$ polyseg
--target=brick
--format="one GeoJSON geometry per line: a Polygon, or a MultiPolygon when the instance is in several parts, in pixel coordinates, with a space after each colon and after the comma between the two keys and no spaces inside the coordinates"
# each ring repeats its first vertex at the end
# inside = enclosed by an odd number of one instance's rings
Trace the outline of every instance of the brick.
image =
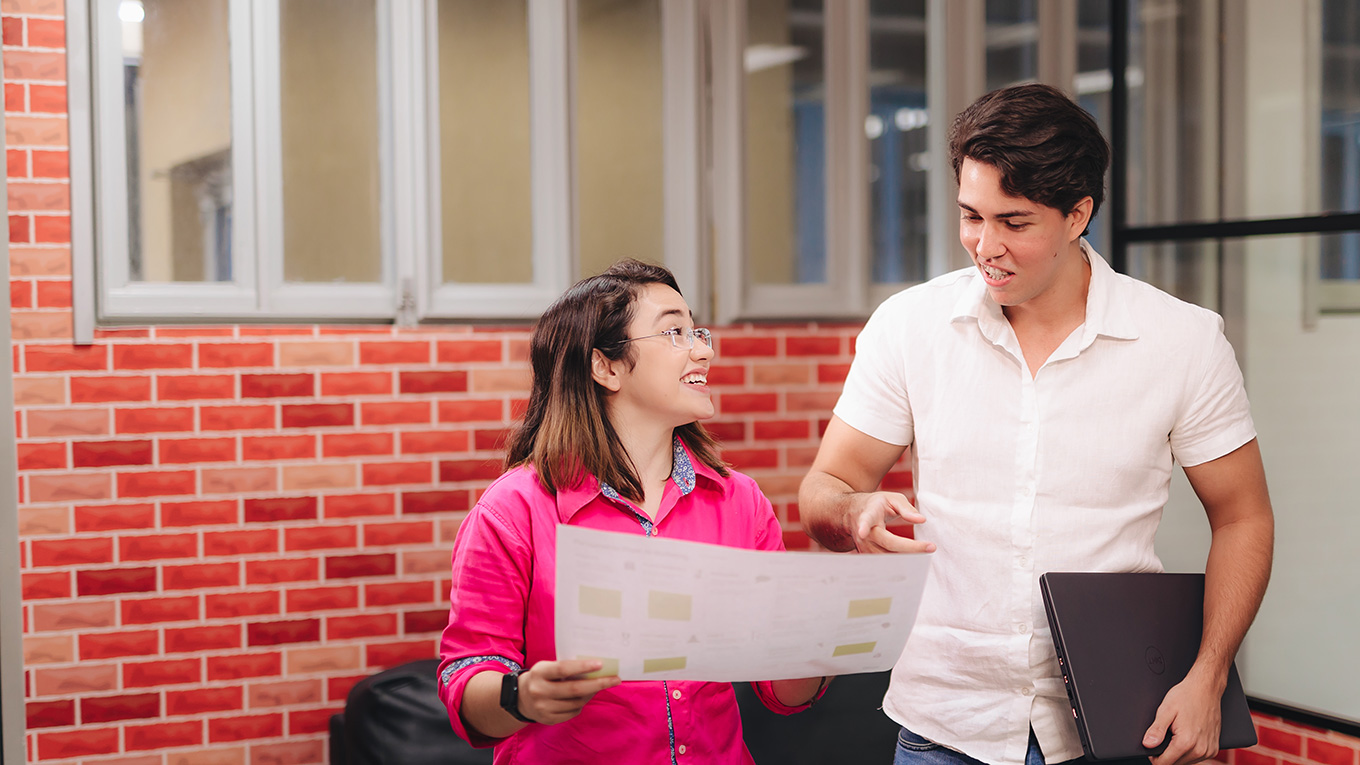
{"type": "Polygon", "coordinates": [[[400,393],[405,394],[451,393],[465,392],[468,388],[468,375],[466,371],[413,371],[399,373],[400,393]]]}
{"type": "Polygon", "coordinates": [[[22,598],[26,601],[42,599],[68,598],[72,596],[71,578],[69,571],[45,573],[24,573],[21,577],[21,588],[22,598]]]}
{"type": "Polygon", "coordinates": [[[32,47],[65,49],[65,25],[62,19],[48,19],[30,18],[27,20],[28,32],[27,46],[32,47]]]}
{"type": "Polygon", "coordinates": [[[145,630],[141,631],[126,631],[111,633],[94,633],[80,635],[78,639],[79,650],[81,661],[119,657],[153,655],[159,653],[159,636],[157,630],[145,630]]]}
{"type": "Polygon", "coordinates": [[[498,399],[438,401],[438,419],[440,423],[487,422],[501,422],[504,418],[504,402],[498,399]]]}
{"type": "MultiPolygon", "coordinates": [[[[18,529],[20,538],[39,536],[58,535],[69,536],[71,532],[68,507],[31,507],[19,506],[18,511],[18,529]]],[[[20,482],[19,501],[25,502],[22,482],[20,482]]]]}
{"type": "Polygon", "coordinates": [[[315,375],[307,373],[298,373],[294,374],[241,374],[241,398],[314,397],[316,388],[315,375]]]}
{"type": "Polygon", "coordinates": [[[256,460],[269,461],[285,459],[315,459],[317,455],[317,436],[309,435],[263,436],[242,437],[242,456],[244,460],[256,460]]]}
{"type": "Polygon", "coordinates": [[[16,445],[17,466],[20,471],[55,469],[66,469],[68,465],[66,444],[62,442],[50,442],[46,443],[22,443],[16,445]]]}
{"type": "Polygon", "coordinates": [[[239,563],[234,562],[226,563],[205,563],[177,566],[164,566],[162,570],[163,591],[220,587],[234,587],[240,585],[239,563]]]}
{"type": "Polygon", "coordinates": [[[186,597],[175,597],[140,599],[125,599],[121,604],[122,625],[147,624],[192,620],[198,620],[200,611],[199,600],[195,595],[186,597]]]}
{"type": "Polygon", "coordinates": [[[72,442],[72,461],[74,466],[78,468],[105,467],[133,465],[151,465],[154,461],[153,442],[148,440],[136,441],[72,442]]]}
{"type": "Polygon", "coordinates": [[[848,374],[850,367],[850,363],[827,363],[817,365],[817,382],[824,384],[843,384],[848,374]]]}
{"type": "Polygon", "coordinates": [[[703,423],[704,430],[720,441],[732,443],[746,440],[747,426],[744,422],[710,422],[703,423]]]}
{"type": "Polygon", "coordinates": [[[31,561],[33,566],[78,566],[113,562],[113,539],[108,537],[77,538],[50,540],[32,540],[31,545],[31,561]]]}
{"type": "Polygon", "coordinates": [[[398,624],[396,614],[387,613],[385,614],[365,614],[350,616],[335,616],[327,619],[326,630],[326,640],[342,640],[371,637],[396,637],[398,624]]]}
{"type": "Polygon", "coordinates": [[[364,598],[365,606],[370,609],[387,606],[417,604],[426,604],[434,602],[434,582],[412,582],[378,583],[368,583],[364,590],[364,598]]]}
{"type": "Polygon", "coordinates": [[[391,395],[393,388],[393,374],[387,370],[380,372],[361,372],[321,373],[320,378],[321,396],[391,395]]]}
{"type": "Polygon", "coordinates": [[[353,433],[325,434],[321,436],[323,457],[328,458],[379,455],[391,456],[395,451],[395,438],[393,433],[383,432],[373,433],[353,433]]]}
{"type": "Polygon", "coordinates": [[[151,397],[151,378],[142,376],[87,377],[75,376],[70,379],[70,395],[72,403],[142,402],[149,401],[151,397]]]}
{"type": "Polygon", "coordinates": [[[10,285],[10,293],[11,309],[23,309],[32,308],[34,304],[33,297],[33,282],[26,280],[11,280],[10,285]]]}
{"type": "Polygon", "coordinates": [[[330,495],[323,498],[324,514],[327,519],[379,515],[394,515],[396,502],[394,494],[360,494],[358,495],[330,495]]]}
{"type": "Polygon", "coordinates": [[[173,685],[202,682],[201,658],[187,658],[172,660],[161,660],[142,662],[123,662],[123,688],[155,688],[165,685],[173,685]]]}
{"type": "Polygon", "coordinates": [[[113,346],[113,365],[115,369],[184,369],[193,366],[193,346],[189,344],[128,344],[113,346]]]}
{"type": "Polygon", "coordinates": [[[503,354],[503,344],[501,340],[459,340],[455,341],[439,341],[436,345],[437,364],[459,364],[471,362],[501,362],[506,360],[503,354]]]}
{"type": "Polygon", "coordinates": [[[718,398],[719,412],[724,415],[741,414],[757,412],[778,412],[778,396],[774,393],[722,393],[718,398]]]}
{"type": "Polygon", "coordinates": [[[405,484],[429,484],[432,480],[434,472],[434,463],[427,461],[409,462],[369,463],[362,465],[362,481],[364,486],[385,486],[405,484]]]}
{"type": "Polygon", "coordinates": [[[281,467],[282,477],[282,490],[292,492],[302,491],[313,492],[327,492],[333,490],[354,488],[357,484],[357,465],[346,463],[334,463],[332,464],[317,464],[285,465],[281,467]]]}
{"type": "Polygon", "coordinates": [[[226,343],[206,342],[198,345],[198,367],[203,368],[254,368],[274,366],[274,345],[270,343],[226,343]]]}
{"type": "Polygon", "coordinates": [[[160,471],[156,472],[121,473],[117,474],[117,490],[119,498],[152,497],[192,494],[196,492],[196,477],[193,471],[160,471]]]}
{"type": "Polygon", "coordinates": [[[283,582],[314,581],[318,579],[319,561],[314,558],[291,558],[270,560],[246,561],[246,580],[249,585],[272,584],[283,582]]]}
{"type": "Polygon", "coordinates": [[[718,345],[717,351],[718,355],[729,358],[762,357],[772,357],[778,355],[778,338],[771,336],[742,336],[729,335],[720,337],[716,341],[718,345]]]}
{"type": "Polygon", "coordinates": [[[114,410],[115,431],[120,434],[143,434],[169,432],[184,432],[194,430],[194,411],[192,407],[172,407],[168,408],[150,408],[118,409],[114,410]]]}
{"type": "Polygon", "coordinates": [[[355,675],[357,676],[326,677],[326,695],[329,700],[342,702],[346,700],[350,691],[355,685],[366,677],[366,675],[355,675]]]}
{"type": "MultiPolygon", "coordinates": [[[[27,111],[27,100],[25,86],[20,83],[7,83],[4,84],[4,103],[6,112],[23,112],[27,111]]],[[[7,140],[11,138],[17,138],[20,136],[14,135],[6,135],[7,140]]],[[[7,131],[8,134],[14,131],[7,131]]]]}
{"type": "Polygon", "coordinates": [[[307,642],[318,642],[321,638],[321,619],[303,619],[299,620],[256,623],[246,624],[248,646],[255,647],[307,642]]]}
{"type": "Polygon", "coordinates": [[[286,611],[291,612],[305,612],[354,609],[359,607],[359,589],[355,586],[333,586],[331,587],[314,587],[291,589],[286,591],[286,611]]]}
{"type": "Polygon", "coordinates": [[[74,731],[41,733],[37,735],[37,751],[38,759],[65,759],[119,753],[119,728],[99,728],[83,727],[74,731]]]}
{"type": "Polygon", "coordinates": [[[118,674],[116,665],[87,662],[78,666],[59,668],[40,668],[32,671],[34,691],[40,696],[67,696],[80,693],[111,691],[116,690],[118,685],[118,674]]]}
{"type": "Polygon", "coordinates": [[[204,556],[227,556],[268,554],[277,553],[279,549],[278,529],[252,529],[215,532],[205,532],[203,536],[204,556]]]}
{"type": "Polygon", "coordinates": [[[835,356],[843,353],[841,338],[836,336],[790,336],[785,338],[785,353],[789,356],[835,356]]]}
{"type": "Polygon", "coordinates": [[[30,438],[44,438],[78,436],[107,436],[109,432],[109,410],[80,410],[80,408],[70,408],[60,411],[44,411],[40,410],[27,412],[30,438]]]}
{"type": "Polygon", "coordinates": [[[32,150],[31,155],[33,177],[42,178],[54,178],[59,179],[70,178],[68,151],[46,151],[32,150]]]}
{"type": "MultiPolygon", "coordinates": [[[[7,116],[5,120],[6,146],[32,146],[69,147],[68,121],[63,117],[39,116],[7,116]]],[[[11,93],[6,89],[6,101],[8,102],[11,93]]]]}
{"type": "Polygon", "coordinates": [[[343,341],[291,341],[279,343],[279,362],[281,366],[297,368],[330,367],[352,367],[355,362],[355,348],[353,342],[343,341]]]}
{"type": "Polygon", "coordinates": [[[165,502],[161,504],[161,521],[163,526],[176,527],[203,525],[214,525],[236,523],[239,518],[239,500],[228,499],[226,500],[199,500],[184,502],[165,502]]]}
{"type": "Polygon", "coordinates": [[[1258,724],[1256,728],[1260,747],[1298,756],[1302,755],[1303,740],[1300,735],[1267,725],[1258,724]]]}
{"type": "Polygon", "coordinates": [[[71,242],[69,215],[54,216],[50,215],[33,215],[33,241],[37,243],[66,244],[71,242]]]}
{"type": "Polygon", "coordinates": [[[64,700],[37,702],[27,702],[25,706],[26,724],[27,729],[35,729],[49,727],[58,727],[75,725],[75,702],[72,698],[64,700]]]}
{"type": "Polygon", "coordinates": [[[109,499],[113,498],[111,475],[104,473],[42,473],[28,475],[28,494],[27,501],[32,503],[87,502],[109,499]]]}
{"type": "Polygon", "coordinates": [[[299,404],[289,405],[285,404],[280,406],[281,416],[281,426],[285,428],[294,428],[353,426],[355,417],[354,406],[350,404],[299,404]]]}
{"type": "Polygon", "coordinates": [[[200,423],[202,431],[222,431],[270,429],[276,427],[276,408],[272,405],[260,405],[256,406],[229,406],[211,407],[205,406],[200,408],[200,423]]]}
{"type": "Polygon", "coordinates": [[[150,725],[138,726],[128,725],[124,727],[124,747],[126,751],[135,751],[158,750],[173,747],[193,746],[202,744],[202,726],[200,721],[161,723],[150,725]]]}
{"type": "Polygon", "coordinates": [[[14,340],[22,341],[33,340],[52,340],[69,338],[72,334],[72,319],[69,311],[36,311],[34,312],[19,312],[12,315],[11,324],[12,336],[14,340]]]}
{"type": "Polygon", "coordinates": [[[473,443],[474,449],[478,451],[504,451],[512,433],[512,429],[498,428],[500,429],[479,429],[474,432],[473,443]]]}
{"type": "Polygon", "coordinates": [[[363,425],[368,426],[411,424],[429,424],[432,420],[431,403],[427,401],[402,401],[400,402],[365,402],[360,405],[360,415],[363,425]]]}
{"type": "MultiPolygon", "coordinates": [[[[9,243],[25,243],[34,241],[30,231],[30,220],[29,216],[23,215],[8,215],[9,229],[9,243]]],[[[12,118],[6,121],[13,122],[12,118]]]]}
{"type": "Polygon", "coordinates": [[[47,85],[31,84],[29,88],[29,112],[37,114],[63,114],[67,112],[68,105],[67,98],[67,87],[60,85],[47,85]]]}
{"type": "Polygon", "coordinates": [[[370,644],[365,646],[367,665],[374,670],[396,666],[407,662],[436,657],[437,651],[435,641],[428,639],[421,640],[389,643],[370,644]]]}
{"type": "Polygon", "coordinates": [[[318,737],[311,740],[288,741],[283,743],[260,743],[251,745],[252,765],[308,765],[326,762],[324,741],[318,737]]]}
{"type": "Polygon", "coordinates": [[[83,570],[76,572],[77,594],[81,596],[93,596],[137,592],[148,592],[157,590],[156,573],[155,568],[125,568],[123,569],[83,570]]]}
{"type": "Polygon", "coordinates": [[[198,555],[197,533],[184,534],[163,534],[136,536],[125,536],[119,539],[120,560],[125,562],[194,557],[198,555]]]}
{"type": "Polygon", "coordinates": [[[215,657],[207,657],[207,676],[210,681],[223,680],[233,680],[241,678],[279,676],[282,671],[282,655],[276,652],[269,653],[243,654],[215,657]]]}
{"type": "Polygon", "coordinates": [[[347,646],[328,646],[313,648],[293,648],[288,651],[287,670],[290,675],[322,673],[330,673],[340,671],[351,672],[360,668],[361,664],[360,646],[355,645],[347,646]]]}
{"type": "Polygon", "coordinates": [[[10,211],[16,213],[42,211],[66,211],[70,209],[69,185],[46,182],[16,182],[8,183],[7,196],[10,211]]]}
{"type": "Polygon", "coordinates": [[[451,490],[447,491],[402,492],[402,514],[421,514],[437,512],[462,511],[470,509],[471,505],[471,499],[469,493],[465,490],[451,490]]]}
{"type": "Polygon", "coordinates": [[[104,697],[88,697],[80,700],[80,712],[82,724],[113,722],[123,720],[152,718],[161,716],[160,696],[156,693],[144,693],[104,697]]]}
{"type": "Polygon", "coordinates": [[[801,531],[784,531],[782,535],[785,548],[789,550],[809,550],[813,547],[811,541],[807,534],[801,531]]]}
{"type": "Polygon", "coordinates": [[[788,412],[820,412],[830,413],[839,399],[840,391],[788,391],[784,393],[785,407],[788,412]]]}
{"type": "Polygon", "coordinates": [[[755,468],[779,468],[779,449],[724,449],[722,458],[740,470],[747,470],[755,468]]]}
{"type": "Polygon", "coordinates": [[[79,346],[47,345],[38,345],[24,347],[24,372],[107,371],[109,367],[108,346],[98,345],[79,346]]]}
{"type": "Polygon", "coordinates": [[[164,465],[209,462],[228,462],[236,460],[236,439],[230,437],[220,438],[174,439],[161,440],[158,444],[159,463],[164,465]]]}
{"type": "Polygon", "coordinates": [[[5,46],[24,46],[24,19],[17,17],[7,15],[3,19],[2,25],[3,35],[2,39],[5,46]]]}
{"type": "Polygon", "coordinates": [[[254,683],[249,686],[249,699],[251,709],[321,703],[323,690],[320,679],[308,679],[291,681],[254,683]]]}
{"type": "Polygon", "coordinates": [[[344,526],[310,526],[284,529],[284,548],[288,551],[310,550],[334,548],[353,548],[358,546],[358,530],[356,526],[346,525],[344,526]]]}
{"type": "Polygon", "coordinates": [[[235,375],[163,375],[156,378],[157,398],[163,401],[175,401],[235,398],[236,392],[235,375]]]}
{"type": "Polygon", "coordinates": [[[433,610],[409,611],[403,613],[403,633],[408,635],[422,633],[440,633],[449,622],[449,609],[435,609],[433,610]]]}
{"type": "Polygon", "coordinates": [[[754,438],[760,440],[805,440],[811,437],[811,423],[807,420],[768,420],[766,421],[757,421],[752,424],[754,438]]]}
{"type": "Polygon", "coordinates": [[[480,393],[501,392],[521,392],[526,393],[530,390],[532,377],[530,370],[527,366],[522,368],[483,368],[471,370],[470,390],[480,393]]]}
{"type": "Polygon", "coordinates": [[[429,341],[363,341],[359,342],[359,364],[429,364],[431,360],[430,345],[429,341]]]}
{"type": "Polygon", "coordinates": [[[244,690],[240,685],[226,687],[211,687],[196,689],[189,691],[166,691],[166,714],[171,716],[182,715],[192,715],[213,712],[234,711],[244,709],[244,690]]]}
{"type": "Polygon", "coordinates": [[[488,482],[498,477],[502,471],[502,464],[497,460],[441,460],[439,464],[439,481],[442,483],[468,481],[483,481],[488,482]]]}
{"type": "Polygon", "coordinates": [[[211,594],[205,595],[205,618],[238,618],[244,616],[259,616],[280,613],[280,596],[277,591],[267,590],[257,590],[239,593],[211,594]]]}
{"type": "Polygon", "coordinates": [[[303,710],[291,710],[287,711],[288,721],[289,736],[301,736],[323,734],[329,730],[329,719],[335,714],[343,711],[343,705],[339,707],[303,710]]]}
{"type": "Polygon", "coordinates": [[[68,404],[65,378],[59,377],[27,377],[14,379],[14,403],[18,406],[35,406],[68,404]]]}
{"type": "Polygon", "coordinates": [[[707,378],[710,386],[741,386],[746,384],[747,373],[745,365],[714,364],[710,368],[707,378]]]}
{"type": "Polygon", "coordinates": [[[54,663],[67,664],[75,662],[74,635],[45,636],[41,635],[24,636],[23,645],[24,664],[28,666],[54,663]]]}
{"type": "Polygon", "coordinates": [[[260,467],[201,468],[201,494],[232,494],[273,492],[278,490],[278,468],[270,465],[260,467]]]}
{"type": "Polygon", "coordinates": [[[752,365],[752,384],[764,387],[793,386],[803,386],[812,381],[812,367],[805,363],[757,363],[752,365]]]}
{"type": "Polygon", "coordinates": [[[70,281],[61,280],[59,281],[40,281],[36,283],[37,293],[37,308],[63,308],[68,309],[72,307],[72,285],[70,281]]]}
{"type": "Polygon", "coordinates": [[[304,520],[314,520],[318,518],[318,499],[314,496],[304,496],[300,497],[284,497],[249,499],[244,500],[244,518],[246,522],[251,523],[304,520]]]}
{"type": "Polygon", "coordinates": [[[364,546],[369,547],[410,544],[429,544],[433,542],[433,525],[425,520],[414,522],[378,523],[366,524],[364,528],[364,546]]]}
{"type": "Polygon", "coordinates": [[[32,628],[37,631],[78,630],[94,629],[114,626],[116,621],[116,611],[114,601],[78,601],[70,603],[36,604],[32,606],[32,628]]]}
{"type": "Polygon", "coordinates": [[[396,574],[396,556],[392,553],[343,556],[328,556],[325,560],[325,579],[338,579],[374,576],[391,576],[396,574]]]}
{"type": "Polygon", "coordinates": [[[6,51],[4,58],[4,76],[6,80],[33,80],[64,81],[66,77],[64,54],[23,50],[6,51]]]}
{"type": "Polygon", "coordinates": [[[1320,763],[1324,765],[1353,765],[1356,761],[1356,749],[1332,742],[1310,737],[1306,739],[1305,747],[1306,757],[1309,761],[1320,763]]]}
{"type": "Polygon", "coordinates": [[[468,450],[470,440],[468,431],[447,429],[432,431],[408,431],[400,433],[400,454],[423,454],[464,452],[468,450]]]}
{"type": "Polygon", "coordinates": [[[164,632],[164,649],[167,654],[236,649],[242,646],[240,623],[223,625],[199,626],[180,628],[167,628],[164,632]]]}

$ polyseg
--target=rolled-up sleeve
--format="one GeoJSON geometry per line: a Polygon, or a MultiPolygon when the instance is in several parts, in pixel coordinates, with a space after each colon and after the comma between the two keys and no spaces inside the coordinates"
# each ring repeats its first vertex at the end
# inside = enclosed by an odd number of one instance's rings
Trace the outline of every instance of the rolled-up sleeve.
{"type": "Polygon", "coordinates": [[[449,622],[442,635],[438,688],[455,733],[474,746],[490,747],[500,740],[484,736],[467,726],[459,713],[467,682],[481,671],[492,670],[504,673],[521,668],[525,661],[524,640],[525,614],[531,575],[532,557],[530,544],[523,533],[505,520],[503,515],[485,502],[485,496],[459,528],[453,548],[449,622]]]}

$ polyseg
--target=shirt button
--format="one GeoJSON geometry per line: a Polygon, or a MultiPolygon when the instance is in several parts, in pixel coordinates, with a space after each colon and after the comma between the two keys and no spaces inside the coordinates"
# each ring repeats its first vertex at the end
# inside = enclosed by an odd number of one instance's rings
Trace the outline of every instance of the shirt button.
{"type": "Polygon", "coordinates": [[[678,754],[684,755],[686,752],[686,745],[680,744],[677,749],[678,754]]]}
{"type": "Polygon", "coordinates": [[[680,690],[674,690],[672,693],[672,697],[677,700],[682,699],[682,694],[680,690]]]}
{"type": "Polygon", "coordinates": [[[1028,633],[1028,625],[1025,623],[1019,623],[1016,628],[1018,633],[1023,634],[1028,633]]]}
{"type": "Polygon", "coordinates": [[[1033,694],[1033,689],[1029,687],[1025,687],[1020,690],[1023,696],[1029,696],[1033,694]]]}
{"type": "Polygon", "coordinates": [[[1028,567],[1029,563],[1029,559],[1023,555],[1018,558],[1018,563],[1020,567],[1028,567]]]}

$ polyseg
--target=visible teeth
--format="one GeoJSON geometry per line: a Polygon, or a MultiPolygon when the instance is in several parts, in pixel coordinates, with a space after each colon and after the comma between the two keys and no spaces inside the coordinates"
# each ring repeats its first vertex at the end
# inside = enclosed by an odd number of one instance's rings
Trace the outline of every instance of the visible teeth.
{"type": "Polygon", "coordinates": [[[706,376],[701,374],[692,374],[683,378],[682,382],[692,384],[696,383],[701,384],[706,384],[706,376]]]}
{"type": "Polygon", "coordinates": [[[991,278],[998,281],[1004,279],[1009,273],[984,264],[982,267],[985,273],[991,278]]]}

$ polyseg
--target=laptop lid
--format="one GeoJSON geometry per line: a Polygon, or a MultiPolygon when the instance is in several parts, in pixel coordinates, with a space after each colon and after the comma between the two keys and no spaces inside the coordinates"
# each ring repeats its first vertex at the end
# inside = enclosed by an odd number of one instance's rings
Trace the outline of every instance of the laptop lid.
{"type": "MultiPolygon", "coordinates": [[[[1199,649],[1203,618],[1204,578],[1202,574],[1118,573],[1049,573],[1040,576],[1040,586],[1057,654],[1086,757],[1100,760],[1160,754],[1167,742],[1153,751],[1142,747],[1141,739],[1155,719],[1156,711],[1168,690],[1187,676],[1199,649]]],[[[1221,749],[1253,746],[1258,740],[1234,662],[1222,701],[1221,749]]]]}

